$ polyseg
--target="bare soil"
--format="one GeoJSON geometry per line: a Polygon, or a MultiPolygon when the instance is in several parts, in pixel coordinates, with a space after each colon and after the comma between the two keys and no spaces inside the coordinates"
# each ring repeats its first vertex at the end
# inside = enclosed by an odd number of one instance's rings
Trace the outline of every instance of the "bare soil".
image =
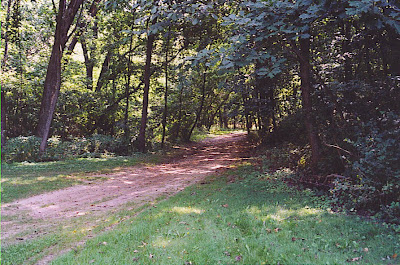
{"type": "MultiPolygon", "coordinates": [[[[138,205],[153,201],[161,196],[169,196],[178,192],[190,185],[204,181],[205,177],[222,171],[245,157],[249,146],[244,133],[233,133],[208,139],[198,143],[186,145],[174,156],[170,157],[166,163],[149,166],[144,165],[124,168],[114,173],[94,175],[100,177],[106,177],[106,181],[99,181],[89,182],[84,185],[78,185],[1,205],[1,237],[3,244],[12,244],[19,240],[29,240],[51,231],[56,225],[67,224],[74,218],[87,215],[92,217],[102,216],[110,211],[114,212],[130,202],[138,205]],[[23,238],[18,237],[23,234],[23,238]]],[[[90,218],[91,222],[97,218],[90,218]]]]}

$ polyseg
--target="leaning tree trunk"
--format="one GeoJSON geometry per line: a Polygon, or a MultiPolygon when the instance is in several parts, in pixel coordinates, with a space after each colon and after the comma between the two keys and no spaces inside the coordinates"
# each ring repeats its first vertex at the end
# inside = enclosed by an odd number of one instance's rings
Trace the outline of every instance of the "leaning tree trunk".
{"type": "Polygon", "coordinates": [[[311,68],[309,60],[310,60],[310,38],[305,39],[299,39],[300,49],[299,54],[301,55],[299,59],[300,61],[300,71],[302,99],[303,108],[305,113],[305,123],[312,152],[311,157],[311,167],[313,171],[315,170],[319,160],[319,141],[318,136],[316,132],[313,117],[312,105],[311,96],[312,91],[311,80],[311,68]]]}
{"type": "Polygon", "coordinates": [[[151,66],[151,59],[153,50],[153,46],[155,39],[155,35],[151,34],[148,37],[147,41],[146,54],[146,58],[143,83],[144,83],[143,98],[141,125],[137,141],[138,141],[138,147],[139,151],[144,153],[146,150],[146,133],[148,114],[149,89],[150,89],[151,66]]]}
{"type": "Polygon", "coordinates": [[[46,147],[47,141],[49,134],[51,123],[60,89],[61,81],[61,64],[62,54],[66,44],[68,37],[67,38],[68,31],[72,24],[76,14],[84,0],[71,0],[67,8],[66,4],[66,0],[60,0],[59,5],[59,9],[56,22],[57,22],[55,34],[54,42],[47,70],[39,115],[39,120],[36,132],[37,136],[41,138],[40,152],[44,152],[46,147]]]}

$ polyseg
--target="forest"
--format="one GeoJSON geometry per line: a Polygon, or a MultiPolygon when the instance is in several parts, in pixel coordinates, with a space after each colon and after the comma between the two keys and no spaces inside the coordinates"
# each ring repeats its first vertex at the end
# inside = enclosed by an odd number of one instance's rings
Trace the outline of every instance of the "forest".
{"type": "Polygon", "coordinates": [[[106,155],[125,156],[165,149],[177,143],[189,142],[193,134],[216,129],[243,129],[264,149],[285,144],[289,149],[287,156],[300,184],[329,193],[336,207],[367,215],[377,215],[385,221],[400,224],[400,3],[395,0],[216,0],[209,1],[151,0],[3,0],[1,14],[1,129],[2,163],[52,161],[81,157],[100,157],[106,155]]]}

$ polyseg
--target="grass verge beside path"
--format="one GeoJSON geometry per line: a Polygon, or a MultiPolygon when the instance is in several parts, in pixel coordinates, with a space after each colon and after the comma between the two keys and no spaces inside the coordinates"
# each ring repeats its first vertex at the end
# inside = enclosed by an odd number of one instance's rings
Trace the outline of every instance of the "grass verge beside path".
{"type": "Polygon", "coordinates": [[[52,264],[277,264],[400,264],[396,257],[400,250],[399,235],[381,225],[366,221],[356,216],[348,216],[331,212],[325,208],[323,199],[314,197],[310,191],[300,191],[287,187],[282,180],[291,173],[283,170],[270,174],[255,172],[253,166],[248,164],[229,171],[225,177],[210,179],[206,184],[189,187],[185,191],[146,210],[137,216],[124,221],[113,229],[90,240],[85,244],[55,260],[52,264]]]}
{"type": "Polygon", "coordinates": [[[48,162],[39,162],[33,163],[27,162],[7,164],[2,162],[1,169],[1,201],[5,203],[50,191],[57,190],[77,184],[81,184],[85,181],[101,180],[100,178],[86,175],[89,173],[103,173],[110,172],[119,168],[133,166],[139,163],[155,163],[160,160],[160,156],[152,154],[148,155],[140,154],[129,157],[90,158],[82,158],[62,161],[48,162]]]}

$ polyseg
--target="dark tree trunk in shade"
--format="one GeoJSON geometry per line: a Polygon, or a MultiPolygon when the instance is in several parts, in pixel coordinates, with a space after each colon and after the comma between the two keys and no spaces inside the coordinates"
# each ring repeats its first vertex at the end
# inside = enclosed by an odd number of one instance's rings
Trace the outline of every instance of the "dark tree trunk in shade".
{"type": "Polygon", "coordinates": [[[147,39],[146,52],[146,57],[143,84],[144,82],[143,96],[142,115],[141,120],[141,124],[139,133],[137,141],[138,146],[138,150],[143,153],[146,152],[146,133],[148,114],[149,91],[150,87],[151,67],[151,60],[153,49],[155,38],[154,34],[150,34],[147,39]]]}
{"type": "Polygon", "coordinates": [[[202,95],[200,105],[196,115],[196,118],[190,130],[188,135],[187,135],[185,140],[188,141],[189,141],[192,134],[199,120],[202,113],[203,108],[205,99],[206,78],[206,72],[204,72],[203,75],[202,93],[202,95]]]}
{"type": "Polygon", "coordinates": [[[93,73],[94,63],[90,56],[89,52],[87,48],[87,44],[83,37],[81,38],[81,42],[84,58],[84,62],[86,69],[86,85],[88,90],[92,90],[93,88],[93,73]]]}
{"type": "Polygon", "coordinates": [[[164,102],[164,107],[162,125],[162,133],[161,148],[164,149],[166,132],[166,128],[168,109],[168,56],[169,40],[170,36],[169,37],[169,31],[168,33],[165,45],[165,70],[164,68],[165,76],[165,83],[164,102]]]}
{"type": "Polygon", "coordinates": [[[112,58],[112,52],[113,51],[109,50],[103,62],[101,70],[96,86],[96,92],[100,92],[103,86],[109,79],[106,78],[107,72],[108,72],[110,67],[109,67],[111,56],[112,58]]]}
{"type": "Polygon", "coordinates": [[[312,105],[311,96],[312,92],[311,77],[310,54],[310,39],[309,38],[305,39],[299,39],[300,47],[299,53],[301,58],[299,58],[300,64],[301,91],[302,93],[302,103],[305,115],[305,123],[312,152],[311,157],[311,167],[314,171],[316,169],[319,159],[319,152],[320,152],[318,136],[316,132],[313,117],[312,105]]]}
{"type": "MultiPolygon", "coordinates": [[[[10,22],[11,10],[12,0],[8,0],[7,5],[7,11],[6,20],[3,26],[4,28],[4,32],[2,38],[4,41],[3,46],[4,48],[3,57],[1,61],[1,65],[2,73],[6,68],[7,61],[8,55],[8,44],[9,40],[8,35],[9,24],[10,22]]],[[[7,115],[7,107],[6,102],[5,93],[3,90],[4,86],[3,85],[3,79],[2,77],[1,84],[1,89],[2,87],[1,96],[1,146],[4,146],[6,142],[6,129],[7,121],[6,123],[7,115]]]]}
{"type": "Polygon", "coordinates": [[[60,89],[61,81],[61,64],[62,54],[66,44],[68,31],[72,24],[76,14],[84,0],[70,0],[68,7],[66,4],[66,0],[60,0],[59,5],[59,9],[57,17],[57,22],[53,46],[47,70],[39,115],[39,120],[36,132],[37,136],[41,138],[40,152],[44,152],[46,146],[52,120],[60,89]]]}
{"type": "Polygon", "coordinates": [[[6,116],[7,111],[5,95],[5,92],[1,91],[1,146],[4,146],[6,141],[6,120],[7,114],[6,116]]]}

